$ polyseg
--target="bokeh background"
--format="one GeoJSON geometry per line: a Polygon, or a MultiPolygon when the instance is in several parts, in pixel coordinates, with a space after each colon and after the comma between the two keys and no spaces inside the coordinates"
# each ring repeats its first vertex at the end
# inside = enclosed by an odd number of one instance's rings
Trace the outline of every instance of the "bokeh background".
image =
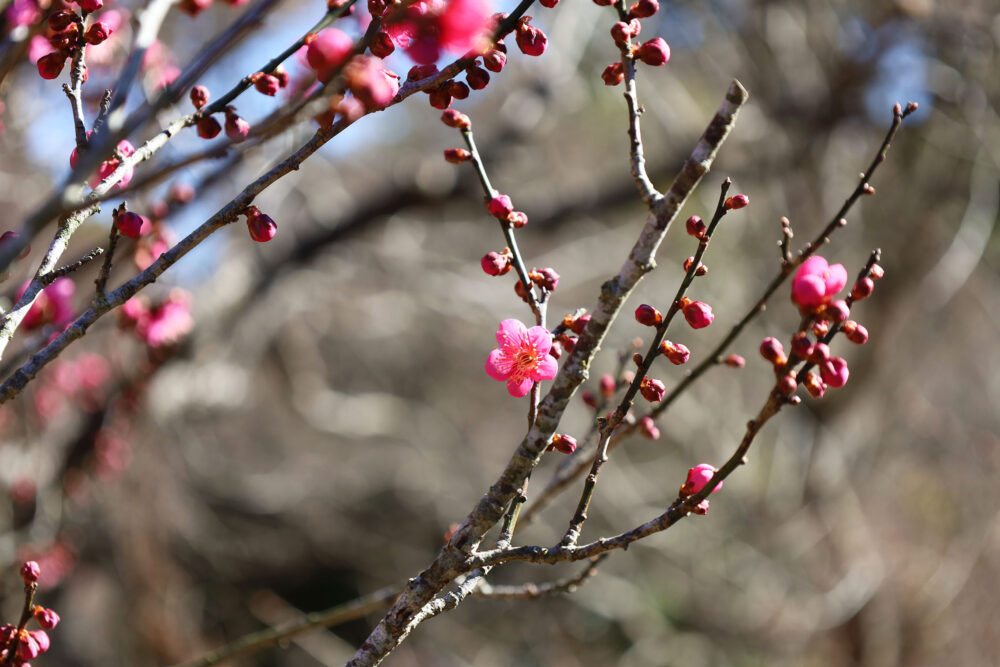
{"type": "MultiPolygon", "coordinates": [[[[386,664],[439,666],[1000,665],[1000,350],[1000,246],[994,231],[1000,205],[1000,4],[993,1],[665,1],[641,36],[663,35],[673,48],[668,66],[639,72],[647,160],[656,185],[666,188],[735,76],[752,94],[717,162],[680,217],[711,212],[721,179],[729,175],[752,204],[724,221],[691,294],[712,304],[718,317],[707,330],[673,332],[698,361],[749,308],[778,269],[779,217],[789,216],[799,245],[817,234],[851,191],[885,133],[894,102],[919,101],[873,181],[878,194],[862,199],[822,253],[854,275],[874,247],[882,248],[886,276],[853,314],[872,334],[867,346],[835,345],[852,367],[848,386],[783,412],[759,435],[748,462],[713,499],[710,512],[616,554],[574,595],[514,603],[473,599],[420,627],[386,664]]],[[[432,560],[450,524],[463,518],[504,465],[524,432],[526,406],[482,372],[499,319],[531,316],[512,291],[513,279],[485,277],[477,260],[504,241],[485,213],[473,170],[446,164],[440,152],[460,142],[422,98],[365,119],[257,200],[280,226],[273,243],[253,245],[239,224],[223,231],[149,290],[155,300],[178,288],[190,293],[195,328],[179,345],[149,350],[108,318],[65,354],[69,370],[49,369],[2,414],[0,545],[4,619],[15,619],[20,603],[19,558],[36,557],[46,572],[41,600],[63,616],[43,665],[166,665],[190,658],[240,635],[404,581],[432,560]],[[90,353],[108,359],[109,376],[97,389],[66,391],[67,379],[90,353]]],[[[485,90],[456,106],[471,115],[493,181],[532,221],[517,237],[529,265],[554,267],[561,275],[549,317],[594,305],[600,282],[617,272],[645,218],[628,172],[624,100],[598,77],[616,55],[608,33],[613,13],[587,2],[564,0],[556,9],[531,11],[551,42],[541,59],[512,52],[507,69],[485,90]]],[[[770,389],[771,371],[755,352],[762,336],[787,337],[798,320],[784,289],[730,350],[748,358],[745,369],[715,368],[662,417],[658,442],[635,438],[616,450],[604,470],[584,539],[621,532],[658,514],[671,502],[688,466],[727,459],[770,389]]],[[[0,199],[6,226],[14,227],[63,175],[72,141],[68,104],[23,58],[5,63],[0,199]]],[[[132,210],[150,209],[176,180],[197,186],[199,197],[165,219],[177,235],[193,227],[313,132],[308,123],[281,137],[190,169],[129,202],[132,210]]],[[[310,26],[321,6],[285,0],[256,35],[235,47],[206,77],[219,92],[310,26]]],[[[245,658],[244,665],[340,665],[379,617],[375,614],[245,658]]],[[[695,244],[676,226],[633,300],[666,307],[695,244]]],[[[196,19],[171,14],[163,31],[177,64],[241,11],[218,5],[196,19]]],[[[517,544],[557,542],[577,500],[574,489],[517,532],[517,544]]],[[[591,379],[617,367],[617,353],[648,332],[625,317],[612,330],[591,379]]],[[[516,565],[494,572],[494,582],[545,581],[580,569],[516,565]]],[[[80,256],[107,236],[108,206],[76,236],[70,254],[80,256]]],[[[582,437],[592,416],[577,398],[560,430],[582,437]]],[[[275,102],[249,92],[238,103],[252,123],[275,102]]],[[[161,159],[168,162],[205,146],[185,135],[161,159]]],[[[531,480],[539,489],[560,461],[551,454],[531,480]]],[[[654,372],[671,387],[685,369],[661,365],[654,372]]],[[[8,301],[28,273],[27,261],[6,284],[8,301]]],[[[6,373],[38,335],[7,351],[6,373]]],[[[76,276],[80,307],[85,305],[92,275],[76,276]]],[[[114,280],[135,271],[123,258],[114,280]]]]}

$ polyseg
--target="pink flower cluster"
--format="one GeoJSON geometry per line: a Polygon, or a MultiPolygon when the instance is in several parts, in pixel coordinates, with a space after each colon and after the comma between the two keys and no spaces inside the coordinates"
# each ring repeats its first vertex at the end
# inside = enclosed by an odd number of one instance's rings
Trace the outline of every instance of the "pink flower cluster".
{"type": "Polygon", "coordinates": [[[529,329],[517,319],[505,319],[500,324],[496,337],[499,347],[494,349],[489,355],[485,367],[488,375],[498,381],[506,382],[508,391],[512,396],[521,397],[527,395],[535,382],[553,379],[557,371],[557,361],[549,354],[552,347],[552,336],[548,330],[540,326],[534,326],[529,329]]]}
{"type": "Polygon", "coordinates": [[[801,308],[806,310],[819,308],[831,303],[832,298],[843,289],[847,282],[848,277],[845,267],[841,264],[829,265],[826,259],[815,254],[800,265],[792,281],[792,300],[801,308]]]}
{"type": "Polygon", "coordinates": [[[395,46],[402,48],[413,61],[419,64],[432,64],[437,62],[443,52],[462,54],[469,52],[479,56],[489,45],[488,37],[491,26],[492,13],[490,3],[486,0],[421,0],[405,8],[397,20],[393,20],[391,11],[387,17],[389,21],[384,30],[395,46]]]}
{"type": "Polygon", "coordinates": [[[174,344],[180,341],[194,327],[189,306],[190,298],[187,293],[179,289],[174,289],[163,302],[156,306],[150,306],[147,300],[142,297],[134,297],[123,304],[120,310],[120,323],[125,328],[134,330],[135,334],[149,346],[155,348],[174,344]]]}
{"type": "MultiPolygon", "coordinates": [[[[31,609],[31,616],[42,629],[29,631],[23,627],[6,624],[0,627],[0,663],[14,667],[30,667],[29,661],[46,652],[50,647],[50,640],[45,630],[53,630],[60,621],[59,615],[50,609],[35,605],[31,609]]],[[[32,594],[37,587],[41,569],[36,561],[27,561],[21,566],[20,573],[26,588],[26,594],[32,594]]]]}
{"type": "MultiPolygon", "coordinates": [[[[40,292],[21,324],[28,330],[35,329],[50,324],[62,327],[72,320],[74,313],[72,299],[75,289],[75,285],[72,280],[66,277],[61,277],[54,281],[40,292]]],[[[23,295],[30,283],[25,283],[18,293],[18,299],[23,295]]]]}

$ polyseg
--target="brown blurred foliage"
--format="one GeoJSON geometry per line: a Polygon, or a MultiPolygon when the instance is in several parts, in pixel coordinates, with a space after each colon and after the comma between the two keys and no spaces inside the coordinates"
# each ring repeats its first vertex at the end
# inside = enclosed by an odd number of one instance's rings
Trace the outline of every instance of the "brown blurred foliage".
{"type": "MultiPolygon", "coordinates": [[[[732,76],[742,81],[752,98],[685,216],[710,212],[723,176],[752,201],[720,229],[692,295],[714,305],[716,324],[682,339],[698,360],[751,305],[778,267],[779,216],[789,216],[800,244],[818,232],[847,196],[885,132],[894,102],[920,101],[873,182],[878,194],[863,199],[823,253],[855,274],[873,247],[882,247],[886,277],[853,314],[872,334],[867,346],[837,345],[852,367],[848,386],[784,412],[761,433],[747,464],[712,501],[712,511],[612,556],[577,594],[531,602],[470,601],[419,628],[387,663],[398,665],[685,665],[1000,665],[1000,596],[1000,351],[1000,249],[994,231],[1000,199],[1000,7],[994,2],[916,0],[866,1],[664,2],[659,29],[674,49],[668,67],[640,72],[639,89],[650,172],[663,188],[697,139],[732,76]]],[[[63,416],[57,424],[30,425],[30,393],[6,409],[29,422],[4,440],[4,481],[31,476],[40,492],[28,519],[11,504],[2,543],[7,567],[5,619],[18,609],[17,559],[26,547],[63,539],[72,544],[75,568],[43,599],[64,617],[43,665],[167,665],[303,611],[322,609],[414,575],[432,559],[449,524],[462,518],[503,466],[523,434],[525,406],[482,372],[499,319],[530,316],[506,279],[483,276],[478,258],[504,244],[484,210],[472,171],[444,163],[440,151],[460,143],[422,98],[359,124],[353,149],[320,154],[257,201],[280,225],[275,242],[254,248],[240,228],[172,272],[194,295],[196,331],[139,390],[130,432],[131,464],[112,481],[96,478],[64,499],[66,472],[87,456],[87,438],[108,414],[63,416]]],[[[557,9],[535,11],[552,44],[540,60],[512,56],[508,70],[466,103],[493,180],[532,221],[518,236],[528,265],[554,267],[563,277],[549,310],[551,319],[594,302],[600,282],[618,270],[644,218],[628,172],[625,108],[619,90],[603,87],[598,74],[614,58],[609,13],[587,3],[564,0],[557,9]]],[[[714,369],[664,416],[659,442],[636,439],[615,451],[602,476],[584,540],[622,531],[663,511],[692,464],[728,457],[770,388],[770,369],[755,353],[762,336],[786,338],[797,320],[784,288],[763,317],[733,345],[748,367],[714,369]]],[[[248,665],[340,664],[367,633],[368,621],[312,634],[243,662],[248,665]]],[[[666,305],[695,246],[678,225],[661,250],[659,264],[632,301],[666,305]]],[[[253,152],[203,191],[202,217],[296,142],[280,140],[253,152]]],[[[515,537],[521,544],[557,542],[577,500],[571,491],[515,537]]],[[[516,565],[496,571],[496,582],[543,581],[578,570],[516,565]]],[[[592,383],[642,329],[631,320],[616,324],[592,383]]],[[[79,348],[121,350],[130,343],[104,323],[79,348]]],[[[12,166],[0,198],[11,213],[25,212],[11,176],[33,166],[12,166]]],[[[583,436],[589,415],[577,401],[561,430],[583,436]]],[[[20,127],[7,117],[3,163],[14,165],[20,127]]],[[[532,480],[541,487],[558,462],[549,455],[532,480]]],[[[663,367],[658,376],[670,386],[684,369],[663,367]]]]}

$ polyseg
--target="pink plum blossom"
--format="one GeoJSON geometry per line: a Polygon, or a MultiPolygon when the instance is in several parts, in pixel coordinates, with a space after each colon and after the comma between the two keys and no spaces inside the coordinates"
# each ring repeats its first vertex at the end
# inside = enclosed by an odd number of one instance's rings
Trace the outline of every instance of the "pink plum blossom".
{"type": "Polygon", "coordinates": [[[530,391],[534,382],[553,379],[557,371],[557,362],[548,354],[552,344],[551,334],[542,326],[534,326],[529,329],[517,319],[506,319],[501,322],[496,335],[499,346],[490,353],[485,366],[487,374],[493,379],[506,382],[508,392],[514,397],[523,397],[530,391]]]}
{"type": "Polygon", "coordinates": [[[845,267],[841,264],[829,265],[826,259],[817,255],[808,258],[798,269],[792,282],[792,300],[802,308],[815,308],[830,303],[833,297],[843,289],[847,281],[847,273],[845,267]]]}
{"type": "Polygon", "coordinates": [[[421,0],[407,8],[400,20],[391,22],[384,28],[394,43],[405,51],[412,60],[420,64],[431,64],[436,62],[444,51],[462,55],[471,50],[476,52],[487,44],[485,38],[489,30],[492,16],[490,4],[487,0],[421,0]]]}

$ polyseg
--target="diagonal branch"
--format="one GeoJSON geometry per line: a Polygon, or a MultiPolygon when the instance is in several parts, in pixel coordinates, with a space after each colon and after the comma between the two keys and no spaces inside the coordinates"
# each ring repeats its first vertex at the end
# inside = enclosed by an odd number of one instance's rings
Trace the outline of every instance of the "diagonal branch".
{"type": "Polygon", "coordinates": [[[579,385],[587,378],[589,366],[609,328],[628,296],[644,275],[653,269],[655,254],[671,223],[690,194],[710,167],[719,148],[733,127],[738,112],[749,96],[741,84],[734,80],[715,115],[668,192],[652,209],[628,258],[618,274],[605,283],[591,319],[539,407],[536,420],[500,476],[464,521],[430,566],[410,581],[392,607],[347,664],[351,667],[377,664],[403,640],[412,627],[410,623],[426,604],[457,576],[468,571],[468,553],[475,549],[486,532],[499,521],[525,480],[537,464],[565,409],[579,385]]]}

